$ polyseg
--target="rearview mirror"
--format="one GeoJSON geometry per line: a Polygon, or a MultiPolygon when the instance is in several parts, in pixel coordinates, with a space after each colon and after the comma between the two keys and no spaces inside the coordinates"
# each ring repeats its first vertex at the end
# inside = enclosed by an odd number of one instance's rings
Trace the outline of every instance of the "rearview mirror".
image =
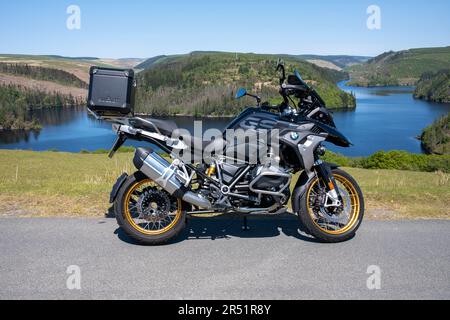
{"type": "Polygon", "coordinates": [[[240,88],[237,92],[235,98],[238,99],[239,99],[247,95],[247,93],[246,89],[242,88],[240,88]]]}

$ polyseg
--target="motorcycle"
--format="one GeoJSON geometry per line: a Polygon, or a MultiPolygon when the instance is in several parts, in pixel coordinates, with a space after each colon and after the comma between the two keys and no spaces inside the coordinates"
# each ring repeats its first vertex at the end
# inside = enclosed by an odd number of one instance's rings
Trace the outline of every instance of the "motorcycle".
{"type": "MultiPolygon", "coordinates": [[[[165,243],[177,236],[186,226],[187,217],[191,215],[218,213],[234,213],[246,215],[259,214],[274,215],[287,212],[290,199],[293,213],[298,216],[306,232],[323,242],[340,242],[352,238],[360,226],[364,216],[364,201],[362,192],[354,178],[336,165],[320,160],[326,151],[324,141],[343,147],[351,147],[351,142],[337,130],[332,115],[317,92],[306,83],[297,71],[287,77],[283,63],[278,63],[280,104],[276,105],[261,102],[261,98],[241,88],[236,94],[236,100],[247,96],[256,99],[256,106],[247,108],[231,122],[223,132],[213,140],[203,141],[197,137],[186,134],[177,136],[173,134],[179,129],[173,122],[141,117],[108,117],[93,111],[96,116],[112,122],[117,139],[109,154],[110,158],[129,139],[149,142],[152,146],[136,149],[133,161],[137,171],[130,175],[125,173],[119,177],[112,190],[110,197],[118,224],[130,237],[144,244],[157,245],[165,243]],[[234,138],[229,139],[227,132],[245,130],[255,133],[257,147],[250,154],[260,153],[264,156],[254,161],[249,157],[248,150],[255,144],[244,139],[236,143],[234,138]],[[276,146],[269,145],[269,140],[276,140],[276,146]],[[260,133],[265,130],[266,134],[262,139],[260,133]],[[293,177],[298,177],[297,181],[292,183],[293,177]],[[207,158],[204,151],[209,151],[207,158]]],[[[92,102],[88,107],[92,109],[96,105],[92,102]]]]}

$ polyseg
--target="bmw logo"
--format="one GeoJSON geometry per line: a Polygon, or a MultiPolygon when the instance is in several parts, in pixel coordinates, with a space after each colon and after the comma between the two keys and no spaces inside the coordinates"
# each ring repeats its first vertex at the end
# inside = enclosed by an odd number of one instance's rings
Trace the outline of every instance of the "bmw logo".
{"type": "Polygon", "coordinates": [[[293,140],[297,140],[299,138],[299,134],[296,132],[292,132],[291,135],[291,139],[293,140]]]}

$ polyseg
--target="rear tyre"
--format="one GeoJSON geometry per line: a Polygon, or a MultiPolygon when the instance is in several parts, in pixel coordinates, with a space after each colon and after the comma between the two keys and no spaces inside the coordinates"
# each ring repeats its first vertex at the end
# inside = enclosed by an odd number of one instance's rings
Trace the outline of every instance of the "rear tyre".
{"type": "Polygon", "coordinates": [[[186,223],[186,205],[183,201],[172,196],[141,172],[137,172],[127,178],[119,191],[114,204],[114,209],[117,222],[127,235],[143,244],[150,245],[161,245],[176,237],[185,227],[186,223]]]}
{"type": "Polygon", "coordinates": [[[307,232],[321,241],[331,243],[345,241],[353,237],[360,226],[364,215],[364,201],[362,192],[356,181],[349,174],[342,170],[333,168],[332,172],[338,186],[342,199],[342,205],[339,207],[324,207],[323,203],[326,191],[322,182],[317,178],[310,181],[300,199],[300,208],[299,217],[307,232]]]}

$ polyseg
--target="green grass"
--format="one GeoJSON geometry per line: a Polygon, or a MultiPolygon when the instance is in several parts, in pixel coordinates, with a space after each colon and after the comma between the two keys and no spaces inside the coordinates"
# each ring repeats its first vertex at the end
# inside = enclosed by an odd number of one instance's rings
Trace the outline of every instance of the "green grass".
{"type": "Polygon", "coordinates": [[[353,175],[360,185],[364,193],[369,216],[375,218],[395,219],[404,218],[412,219],[435,218],[450,219],[450,175],[442,172],[435,172],[431,173],[395,170],[372,170],[353,168],[345,168],[346,171],[353,175]]]}
{"type": "MultiPolygon", "coordinates": [[[[82,154],[109,154],[110,152],[110,150],[104,149],[93,150],[95,151],[81,150],[80,153],[82,154]]],[[[129,146],[122,146],[115,152],[120,153],[128,153],[133,152],[135,151],[135,147],[129,146]]]]}
{"type": "Polygon", "coordinates": [[[4,214],[21,214],[43,216],[78,216],[98,216],[104,214],[108,208],[109,193],[118,176],[124,172],[133,172],[133,168],[131,163],[132,153],[118,153],[112,161],[104,154],[79,154],[52,152],[13,151],[0,151],[0,211],[4,214]]]}
{"type": "MultiPolygon", "coordinates": [[[[110,191],[118,176],[124,172],[131,173],[135,171],[132,162],[133,153],[119,153],[111,160],[104,154],[79,154],[67,153],[0,150],[0,216],[102,216],[107,212],[110,206],[108,202],[110,191]]],[[[441,172],[435,173],[388,170],[370,170],[354,168],[345,168],[349,173],[353,175],[360,184],[365,195],[369,218],[397,219],[404,218],[450,218],[450,175],[441,172]]]]}

